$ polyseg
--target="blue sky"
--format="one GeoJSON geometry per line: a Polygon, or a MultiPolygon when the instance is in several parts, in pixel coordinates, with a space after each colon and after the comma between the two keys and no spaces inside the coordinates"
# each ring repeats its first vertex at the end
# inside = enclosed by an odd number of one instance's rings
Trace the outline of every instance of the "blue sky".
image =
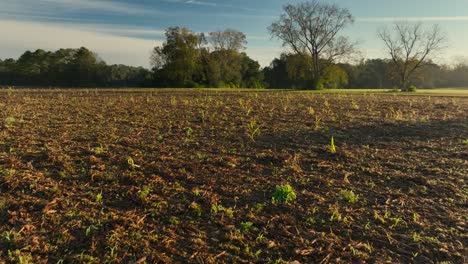
{"type": "MultiPolygon", "coordinates": [[[[148,67],[149,53],[154,46],[160,45],[164,39],[164,30],[170,26],[185,26],[197,32],[207,32],[232,28],[244,32],[247,36],[248,43],[247,53],[265,66],[283,51],[280,42],[271,39],[266,28],[282,13],[282,6],[288,3],[297,3],[305,0],[121,0],[0,0],[0,58],[17,57],[26,50],[31,50],[39,48],[50,50],[67,47],[74,48],[85,46],[95,51],[108,63],[118,63],[148,67]]],[[[356,59],[365,58],[385,57],[383,46],[375,34],[379,28],[397,21],[422,22],[428,26],[438,24],[444,29],[449,39],[448,49],[436,59],[442,63],[450,63],[468,57],[468,0],[458,0],[336,0],[327,2],[335,3],[350,10],[357,21],[342,33],[359,42],[360,54],[356,59]]]]}

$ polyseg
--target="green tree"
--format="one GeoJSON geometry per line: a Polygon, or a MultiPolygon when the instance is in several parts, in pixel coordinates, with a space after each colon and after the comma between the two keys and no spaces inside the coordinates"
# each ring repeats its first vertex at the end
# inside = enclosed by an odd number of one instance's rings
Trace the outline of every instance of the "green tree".
{"type": "Polygon", "coordinates": [[[200,42],[201,36],[194,33],[187,28],[175,27],[166,29],[166,40],[161,47],[155,47],[152,53],[150,61],[153,67],[153,71],[160,84],[169,86],[189,87],[194,85],[193,79],[195,75],[199,74],[200,68],[200,51],[198,48],[200,42]]]}
{"type": "Polygon", "coordinates": [[[13,59],[7,59],[2,62],[0,62],[0,85],[16,85],[17,75],[15,71],[16,67],[16,61],[13,59]]]}
{"type": "Polygon", "coordinates": [[[242,69],[242,82],[241,86],[245,88],[264,88],[264,77],[263,73],[260,69],[260,64],[256,61],[250,58],[246,53],[242,53],[242,63],[241,61],[242,69]]]}
{"type": "Polygon", "coordinates": [[[321,79],[320,84],[321,85],[325,88],[330,88],[334,89],[343,88],[347,85],[348,85],[349,79],[348,81],[348,76],[345,70],[340,67],[341,66],[334,64],[336,65],[331,65],[327,67],[323,76],[321,79]]]}
{"type": "Polygon", "coordinates": [[[275,58],[268,67],[263,68],[263,74],[265,78],[265,81],[267,88],[279,89],[286,88],[291,88],[291,81],[288,76],[287,67],[287,62],[284,53],[279,58],[275,58]]]}
{"type": "Polygon", "coordinates": [[[269,87],[274,88],[283,88],[304,89],[308,89],[313,81],[313,77],[310,73],[309,67],[311,61],[307,54],[283,53],[279,59],[275,59],[272,63],[268,68],[264,70],[267,83],[269,87]]]}
{"type": "Polygon", "coordinates": [[[48,77],[49,72],[50,72],[49,68],[51,53],[46,51],[39,49],[33,52],[27,51],[20,56],[16,63],[16,72],[20,78],[19,83],[25,85],[47,85],[50,81],[48,77]]]}
{"type": "Polygon", "coordinates": [[[245,85],[243,82],[243,60],[246,55],[241,53],[247,43],[245,34],[241,32],[231,29],[226,29],[225,31],[210,32],[207,41],[214,50],[210,53],[208,48],[208,53],[203,53],[208,57],[203,60],[207,63],[203,65],[206,73],[207,85],[214,87],[239,87],[245,85]]]}
{"type": "Polygon", "coordinates": [[[102,77],[103,71],[105,64],[96,54],[84,47],[77,50],[73,57],[72,61],[70,63],[71,69],[74,73],[74,77],[72,83],[75,86],[83,87],[98,86],[100,83],[100,78],[102,77]]]}
{"type": "Polygon", "coordinates": [[[59,49],[52,54],[51,62],[50,65],[51,77],[54,81],[53,84],[56,85],[72,86],[71,82],[75,79],[75,73],[71,66],[77,51],[76,49],[59,49]]]}
{"type": "Polygon", "coordinates": [[[389,74],[389,69],[390,63],[388,60],[376,59],[370,59],[372,60],[367,60],[358,65],[360,69],[359,77],[359,81],[357,82],[356,86],[360,88],[379,88],[377,89],[386,88],[391,88],[393,84],[389,74]]]}
{"type": "Polygon", "coordinates": [[[141,86],[145,87],[150,85],[149,81],[151,80],[151,72],[146,69],[142,67],[133,67],[125,65],[111,65],[107,67],[106,78],[106,86],[117,87],[137,87],[141,86]]]}

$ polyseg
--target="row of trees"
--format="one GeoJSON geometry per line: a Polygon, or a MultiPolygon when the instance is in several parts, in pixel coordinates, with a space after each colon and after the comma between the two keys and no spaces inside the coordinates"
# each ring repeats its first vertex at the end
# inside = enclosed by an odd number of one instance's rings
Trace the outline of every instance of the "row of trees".
{"type": "MultiPolygon", "coordinates": [[[[94,53],[85,48],[78,49],[61,49],[55,52],[48,52],[41,50],[27,51],[17,60],[12,59],[0,60],[0,86],[34,86],[101,87],[191,87],[199,86],[208,87],[239,87],[297,89],[308,89],[313,81],[312,76],[307,71],[307,63],[302,56],[291,53],[285,53],[272,61],[271,65],[260,70],[257,62],[249,58],[242,52],[224,54],[225,51],[213,51],[209,53],[204,49],[198,54],[200,61],[183,68],[175,63],[186,63],[172,59],[171,64],[166,61],[154,67],[152,71],[139,67],[134,67],[122,65],[107,65],[94,53]]],[[[393,88],[398,87],[398,72],[394,71],[394,62],[390,59],[363,60],[356,64],[340,63],[329,64],[320,79],[318,88],[393,88]]],[[[430,88],[441,87],[468,87],[468,61],[462,61],[453,66],[438,65],[428,60],[424,66],[412,74],[411,83],[418,87],[430,88]]],[[[161,59],[160,55],[154,55],[153,64],[157,58],[161,59]]]]}
{"type": "MultiPolygon", "coordinates": [[[[356,64],[339,63],[329,66],[321,77],[320,88],[362,88],[387,89],[398,88],[399,82],[398,73],[393,70],[394,65],[391,59],[370,59],[368,60],[363,60],[356,64]]],[[[425,66],[419,69],[411,78],[411,84],[423,88],[462,87],[468,87],[468,62],[461,62],[453,66],[441,65],[428,61],[425,66]]],[[[304,74],[304,67],[298,67],[297,61],[298,56],[293,54],[283,54],[280,58],[276,58],[269,67],[264,68],[265,82],[268,88],[295,89],[308,89],[312,80],[310,75],[304,74]]]]}
{"type": "Polygon", "coordinates": [[[141,67],[134,67],[123,65],[108,65],[95,53],[83,47],[78,49],[61,49],[54,52],[45,51],[40,49],[33,52],[27,51],[20,56],[17,60],[12,59],[0,60],[0,85],[44,86],[90,87],[126,86],[130,87],[145,86],[151,85],[151,72],[141,67]]]}

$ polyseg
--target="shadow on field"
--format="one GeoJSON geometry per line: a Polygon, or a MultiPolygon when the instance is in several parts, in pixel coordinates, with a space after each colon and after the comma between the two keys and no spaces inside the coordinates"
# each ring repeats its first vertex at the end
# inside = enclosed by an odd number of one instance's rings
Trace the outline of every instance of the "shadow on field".
{"type": "Polygon", "coordinates": [[[460,119],[458,120],[452,120],[444,121],[440,120],[423,122],[406,122],[375,125],[352,127],[344,129],[336,129],[336,137],[338,137],[349,144],[356,145],[361,145],[373,142],[384,142],[421,141],[439,140],[444,138],[451,139],[460,139],[468,137],[468,120],[464,119],[460,119]]]}
{"type": "Polygon", "coordinates": [[[439,120],[423,122],[409,122],[389,123],[344,127],[331,127],[328,131],[297,130],[282,131],[278,133],[260,136],[259,141],[267,144],[276,148],[303,148],[309,145],[323,144],[326,145],[330,143],[330,137],[333,136],[336,142],[345,143],[349,145],[358,145],[360,146],[375,143],[381,143],[423,141],[427,141],[443,139],[452,140],[464,140],[468,138],[468,119],[458,119],[456,120],[449,120],[445,121],[439,120]]]}

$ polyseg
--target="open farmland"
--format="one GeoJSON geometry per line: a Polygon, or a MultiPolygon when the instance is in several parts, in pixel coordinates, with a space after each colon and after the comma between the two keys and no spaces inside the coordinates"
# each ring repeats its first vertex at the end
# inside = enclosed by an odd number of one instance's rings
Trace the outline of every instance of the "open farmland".
{"type": "Polygon", "coordinates": [[[468,97],[459,96],[372,94],[317,94],[302,92],[252,92],[185,90],[57,90],[49,91],[18,90],[1,90],[0,99],[0,263],[223,263],[262,262],[271,263],[368,262],[467,263],[467,253],[468,97]],[[283,186],[284,195],[274,191],[283,186]]]}

